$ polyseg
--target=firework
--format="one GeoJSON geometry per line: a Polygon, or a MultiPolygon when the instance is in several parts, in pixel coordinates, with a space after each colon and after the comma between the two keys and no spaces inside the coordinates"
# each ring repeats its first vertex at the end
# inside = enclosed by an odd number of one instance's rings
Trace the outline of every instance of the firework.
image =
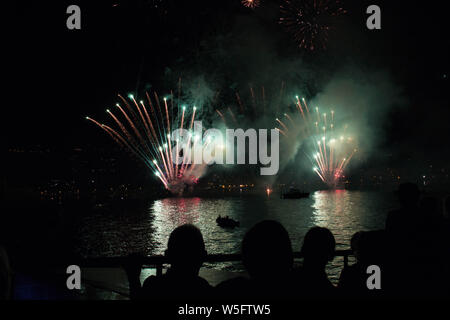
{"type": "Polygon", "coordinates": [[[233,94],[235,102],[230,103],[234,107],[230,106],[225,107],[221,110],[216,108],[216,112],[218,116],[225,125],[236,126],[243,124],[239,121],[243,118],[255,120],[262,116],[269,114],[273,115],[277,113],[285,99],[285,81],[281,82],[279,92],[277,86],[271,87],[270,85],[268,91],[264,85],[256,86],[249,84],[248,89],[238,91],[237,89],[233,94]]]}
{"type": "Polygon", "coordinates": [[[291,139],[299,136],[307,150],[306,155],[313,165],[313,170],[325,184],[332,188],[335,188],[343,176],[345,169],[357,150],[355,138],[347,134],[347,125],[340,126],[336,126],[335,121],[335,111],[333,110],[321,114],[317,106],[311,112],[305,99],[296,96],[294,102],[297,110],[296,114],[290,115],[285,113],[283,118],[276,118],[277,125],[276,129],[286,137],[291,139]]]}
{"type": "Polygon", "coordinates": [[[89,117],[85,118],[104,130],[116,143],[136,156],[151,170],[164,186],[168,190],[176,194],[182,193],[186,185],[195,184],[205,168],[206,164],[191,164],[193,153],[184,151],[178,138],[171,137],[171,129],[183,129],[188,130],[188,143],[190,151],[195,150],[196,144],[200,144],[203,149],[210,141],[205,142],[193,133],[193,126],[196,114],[196,107],[180,106],[177,111],[177,115],[172,122],[170,115],[173,111],[173,95],[161,100],[155,92],[152,97],[146,92],[146,103],[142,99],[138,102],[133,95],[129,95],[127,99],[118,94],[122,104],[116,104],[116,111],[105,110],[113,120],[114,126],[105,125],[89,117]]]}
{"type": "Polygon", "coordinates": [[[244,6],[249,8],[254,9],[260,5],[260,0],[242,0],[241,2],[244,6]]]}
{"type": "Polygon", "coordinates": [[[329,33],[336,18],[337,17],[346,13],[339,0],[285,0],[280,7],[281,17],[279,22],[285,26],[288,32],[292,34],[299,47],[313,51],[318,48],[326,49],[329,33]]]}

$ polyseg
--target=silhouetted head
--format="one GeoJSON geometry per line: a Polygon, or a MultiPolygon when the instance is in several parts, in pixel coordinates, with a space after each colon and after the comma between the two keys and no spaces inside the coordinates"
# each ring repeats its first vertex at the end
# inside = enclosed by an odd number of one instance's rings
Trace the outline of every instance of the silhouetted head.
{"type": "Polygon", "coordinates": [[[316,265],[324,268],[328,261],[330,261],[334,258],[335,250],[335,239],[331,231],[326,228],[318,227],[312,227],[307,233],[304,238],[303,245],[301,250],[304,260],[304,264],[316,265]]]}
{"type": "Polygon", "coordinates": [[[168,247],[164,254],[168,257],[172,269],[177,271],[175,272],[197,275],[206,255],[204,240],[200,230],[195,226],[190,224],[186,224],[176,228],[171,234],[168,241],[168,247]]]}
{"type": "Polygon", "coordinates": [[[383,258],[385,250],[385,233],[382,229],[378,231],[372,231],[362,232],[358,240],[357,250],[358,254],[358,261],[366,265],[375,264],[380,264],[383,262],[383,258]]]}
{"type": "Polygon", "coordinates": [[[400,203],[405,207],[413,207],[417,205],[419,201],[420,196],[420,192],[416,184],[407,182],[409,183],[403,183],[399,185],[398,191],[398,195],[400,203]]]}
{"type": "Polygon", "coordinates": [[[293,263],[293,255],[290,238],[285,228],[278,222],[271,220],[265,220],[252,227],[246,234],[243,239],[242,248],[243,262],[251,278],[278,276],[285,274],[291,270],[293,263]]]}

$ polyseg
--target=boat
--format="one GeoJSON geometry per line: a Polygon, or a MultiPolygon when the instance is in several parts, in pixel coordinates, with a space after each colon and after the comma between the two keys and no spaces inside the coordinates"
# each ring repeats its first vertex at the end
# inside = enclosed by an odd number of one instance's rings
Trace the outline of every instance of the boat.
{"type": "Polygon", "coordinates": [[[227,216],[226,217],[222,217],[219,215],[216,220],[216,222],[220,227],[225,228],[234,228],[239,226],[240,225],[239,221],[237,221],[227,216]]]}
{"type": "Polygon", "coordinates": [[[282,193],[281,196],[282,199],[291,199],[308,198],[309,196],[309,192],[303,192],[299,190],[294,188],[289,188],[291,189],[287,192],[282,193]]]}

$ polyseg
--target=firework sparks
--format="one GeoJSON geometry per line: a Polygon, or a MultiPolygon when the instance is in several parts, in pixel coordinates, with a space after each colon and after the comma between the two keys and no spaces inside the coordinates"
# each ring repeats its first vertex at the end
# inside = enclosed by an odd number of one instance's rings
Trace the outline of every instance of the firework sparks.
{"type": "Polygon", "coordinates": [[[242,0],[241,2],[243,6],[253,9],[257,8],[260,4],[260,0],[242,0]]]}
{"type": "MultiPolygon", "coordinates": [[[[147,92],[147,104],[142,100],[138,102],[133,95],[129,95],[128,100],[119,95],[123,105],[116,104],[117,111],[105,110],[112,119],[116,128],[102,124],[89,117],[85,118],[105,131],[115,142],[135,155],[150,169],[154,172],[155,176],[159,179],[166,189],[176,194],[181,194],[186,185],[191,185],[196,183],[203,172],[206,164],[191,164],[192,154],[188,152],[182,153],[186,149],[180,148],[181,141],[177,138],[171,137],[171,129],[184,129],[189,130],[188,146],[194,145],[191,151],[195,149],[195,144],[200,143],[205,148],[211,140],[204,142],[195,137],[192,131],[196,113],[195,105],[189,110],[191,114],[187,115],[188,111],[186,105],[178,109],[178,120],[173,121],[169,114],[169,98],[163,98],[162,104],[156,92],[153,100],[147,92]],[[190,117],[187,123],[189,127],[185,128],[185,117],[190,117]]],[[[174,108],[172,100],[170,106],[174,108]]]]}
{"type": "Polygon", "coordinates": [[[345,14],[346,10],[342,8],[342,6],[339,0],[285,0],[280,7],[281,17],[279,22],[285,26],[287,31],[292,34],[299,47],[313,51],[318,48],[325,49],[329,34],[336,17],[345,14]]]}
{"type": "Polygon", "coordinates": [[[310,113],[305,99],[296,97],[294,101],[297,111],[297,115],[290,116],[285,113],[285,117],[289,119],[289,122],[283,123],[280,119],[276,119],[277,125],[280,125],[283,129],[277,128],[285,137],[292,139],[296,132],[301,132],[301,137],[308,149],[307,155],[313,166],[313,170],[325,184],[334,189],[344,175],[344,171],[350,161],[357,150],[355,139],[346,133],[347,125],[337,128],[335,123],[336,115],[332,109],[327,117],[327,113],[319,114],[319,109],[317,106],[314,113],[310,113]]]}

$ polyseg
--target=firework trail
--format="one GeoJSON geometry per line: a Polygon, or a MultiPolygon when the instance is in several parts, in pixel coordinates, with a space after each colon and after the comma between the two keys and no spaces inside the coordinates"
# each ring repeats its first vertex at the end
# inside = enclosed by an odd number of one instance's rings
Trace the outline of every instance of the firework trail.
{"type": "Polygon", "coordinates": [[[274,115],[284,101],[285,85],[284,80],[280,85],[280,89],[278,92],[278,87],[271,88],[270,86],[268,91],[265,86],[255,86],[249,85],[248,90],[244,90],[240,92],[236,90],[233,94],[235,103],[231,102],[232,106],[224,107],[222,110],[218,109],[215,110],[218,116],[225,126],[230,125],[234,125],[236,126],[241,123],[243,117],[247,119],[255,120],[267,114],[274,115]],[[277,106],[273,108],[272,106],[277,106]]]}
{"type": "Polygon", "coordinates": [[[230,107],[228,107],[228,111],[233,120],[234,124],[237,126],[238,124],[235,116],[230,107]]]}
{"type": "Polygon", "coordinates": [[[162,102],[156,92],[153,99],[146,92],[147,104],[142,100],[138,102],[133,95],[129,95],[128,100],[119,95],[122,104],[116,104],[117,111],[106,110],[112,119],[115,127],[102,124],[89,117],[85,118],[102,129],[118,144],[142,160],[147,167],[151,169],[167,190],[175,194],[181,194],[186,185],[191,185],[196,183],[205,170],[206,164],[191,164],[196,144],[203,148],[208,146],[210,139],[206,142],[193,135],[193,126],[197,107],[192,107],[189,115],[186,106],[178,107],[177,116],[174,121],[170,115],[169,109],[173,112],[174,106],[172,93],[169,106],[169,99],[164,97],[162,102]],[[180,139],[171,136],[171,129],[188,129],[188,148],[182,148],[180,139]]]}
{"type": "Polygon", "coordinates": [[[287,31],[292,34],[299,47],[313,51],[318,48],[326,49],[329,33],[338,16],[345,14],[346,10],[342,8],[340,0],[285,0],[280,7],[281,16],[279,23],[284,25],[287,31]]]}
{"type": "Polygon", "coordinates": [[[216,110],[217,114],[219,115],[226,127],[226,121],[224,116],[217,108],[216,110]]]}
{"type": "Polygon", "coordinates": [[[277,125],[276,129],[288,139],[300,137],[307,149],[306,155],[313,165],[313,170],[325,184],[332,188],[336,187],[343,175],[345,169],[357,150],[355,139],[346,133],[347,125],[337,128],[335,124],[335,113],[334,109],[327,113],[320,114],[318,106],[311,112],[305,99],[296,96],[295,101],[297,112],[291,115],[285,113],[283,119],[276,118],[277,125]]]}

